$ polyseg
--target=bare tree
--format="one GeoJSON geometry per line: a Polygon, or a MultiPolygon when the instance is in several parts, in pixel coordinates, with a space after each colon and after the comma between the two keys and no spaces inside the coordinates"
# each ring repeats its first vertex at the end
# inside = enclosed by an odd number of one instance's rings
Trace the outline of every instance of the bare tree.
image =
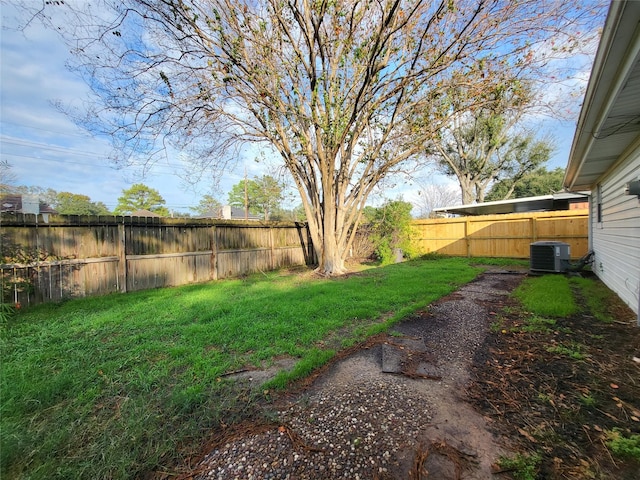
{"type": "Polygon", "coordinates": [[[433,214],[433,210],[437,208],[455,205],[460,203],[460,190],[453,185],[445,184],[438,184],[425,181],[417,182],[420,188],[417,195],[413,199],[412,203],[416,208],[418,218],[431,218],[433,214]]]}
{"type": "Polygon", "coordinates": [[[54,25],[70,42],[78,60],[75,67],[86,79],[96,97],[82,124],[91,130],[110,134],[123,157],[142,153],[151,158],[171,143],[188,152],[199,166],[221,167],[244,142],[265,142],[279,152],[297,187],[307,218],[322,274],[341,274],[366,199],[382,178],[407,168],[424,156],[424,145],[453,112],[434,104],[439,91],[456,83],[467,84],[470,71],[488,74],[535,65],[534,49],[581,21],[580,5],[562,0],[375,0],[285,0],[105,0],[79,9],[48,1],[37,14],[52,25],[51,9],[65,9],[64,23],[54,25]],[[429,123],[416,122],[416,112],[431,111],[429,123]]]}
{"type": "Polygon", "coordinates": [[[6,160],[0,160],[0,196],[12,193],[15,184],[17,180],[17,175],[12,170],[12,165],[6,160]]]}

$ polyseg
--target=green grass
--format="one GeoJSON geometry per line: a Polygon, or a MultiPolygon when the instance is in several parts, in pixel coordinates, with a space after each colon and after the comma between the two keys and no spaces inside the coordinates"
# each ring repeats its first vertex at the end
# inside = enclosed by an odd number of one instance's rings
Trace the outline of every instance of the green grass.
{"type": "Polygon", "coordinates": [[[276,272],[242,279],[47,304],[22,311],[0,328],[0,396],[0,478],[133,478],[164,465],[175,465],[181,454],[186,456],[206,438],[209,430],[251,414],[258,393],[242,389],[222,374],[250,364],[269,364],[276,357],[287,355],[300,359],[292,372],[281,373],[267,388],[281,388],[327,361],[341,345],[353,343],[382,330],[474,278],[479,272],[465,258],[418,260],[366,271],[342,279],[319,279],[309,275],[289,275],[276,272]]]}
{"type": "Polygon", "coordinates": [[[503,267],[507,269],[512,268],[525,267],[529,267],[529,260],[516,259],[508,258],[500,258],[474,257],[472,263],[475,265],[479,265],[498,266],[503,267]]]}
{"type": "Polygon", "coordinates": [[[549,333],[553,331],[556,327],[557,322],[553,319],[545,318],[534,315],[526,318],[525,323],[520,329],[521,331],[529,333],[549,333]]]}
{"type": "Polygon", "coordinates": [[[16,309],[13,305],[3,302],[0,297],[0,325],[6,325],[16,313],[16,309]]]}
{"type": "Polygon", "coordinates": [[[519,299],[525,309],[536,315],[551,317],[566,317],[578,313],[579,309],[574,296],[573,289],[586,304],[586,308],[595,318],[605,323],[611,323],[614,319],[606,307],[611,304],[615,294],[595,278],[569,277],[561,275],[549,274],[537,277],[530,277],[524,280],[518,289],[514,292],[514,296],[519,299]]]}
{"type": "Polygon", "coordinates": [[[538,277],[529,277],[525,279],[519,287],[515,290],[514,295],[522,304],[525,309],[533,314],[545,317],[566,317],[578,312],[578,307],[574,299],[571,289],[569,279],[561,275],[545,275],[538,277]]]}
{"type": "Polygon", "coordinates": [[[606,307],[612,303],[612,298],[616,296],[612,291],[604,286],[599,280],[592,278],[573,277],[570,282],[579,288],[589,311],[598,320],[605,323],[611,323],[614,319],[606,307]]]}
{"type": "Polygon", "coordinates": [[[589,394],[582,393],[577,397],[579,402],[584,406],[588,408],[595,408],[597,404],[597,400],[593,395],[589,394]]]}
{"type": "Polygon", "coordinates": [[[581,344],[574,342],[569,343],[571,344],[559,344],[547,347],[547,352],[554,353],[568,357],[575,360],[581,360],[585,359],[587,355],[584,351],[585,347],[581,344]]]}
{"type": "Polygon", "coordinates": [[[513,479],[518,480],[535,480],[537,477],[537,473],[542,459],[539,453],[529,454],[521,454],[519,453],[512,457],[501,457],[498,461],[499,467],[505,471],[510,473],[513,479]]]}
{"type": "Polygon", "coordinates": [[[598,320],[605,323],[610,323],[616,319],[607,307],[615,302],[616,294],[595,278],[570,277],[550,274],[537,277],[530,277],[524,280],[513,294],[528,312],[536,316],[545,317],[566,317],[576,313],[580,310],[575,300],[577,296],[581,301],[586,303],[586,310],[598,320]]]}
{"type": "Polygon", "coordinates": [[[621,458],[630,458],[640,462],[640,435],[634,434],[627,436],[621,433],[619,429],[615,429],[611,431],[605,431],[606,440],[605,444],[614,455],[621,458]]]}

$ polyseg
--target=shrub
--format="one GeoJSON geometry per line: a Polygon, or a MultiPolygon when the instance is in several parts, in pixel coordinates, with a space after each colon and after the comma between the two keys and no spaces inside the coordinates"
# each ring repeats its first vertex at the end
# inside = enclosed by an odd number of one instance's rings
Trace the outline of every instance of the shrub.
{"type": "Polygon", "coordinates": [[[411,213],[412,205],[408,202],[400,200],[386,202],[382,207],[377,208],[367,207],[364,212],[370,226],[371,236],[376,256],[383,265],[394,263],[396,249],[401,249],[405,258],[412,258],[416,256],[416,251],[412,244],[413,229],[411,224],[412,220],[411,213]]]}

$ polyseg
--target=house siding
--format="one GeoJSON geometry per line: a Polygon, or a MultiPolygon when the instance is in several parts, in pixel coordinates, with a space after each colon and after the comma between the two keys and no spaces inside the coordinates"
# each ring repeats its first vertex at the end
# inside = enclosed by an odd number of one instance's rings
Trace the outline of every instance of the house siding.
{"type": "Polygon", "coordinates": [[[592,201],[591,206],[592,232],[591,247],[595,254],[593,270],[606,285],[618,294],[623,301],[640,317],[639,308],[640,274],[640,199],[636,196],[625,194],[625,184],[632,180],[640,179],[640,146],[639,145],[630,153],[598,183],[602,196],[602,222],[597,222],[597,201],[592,201]]]}

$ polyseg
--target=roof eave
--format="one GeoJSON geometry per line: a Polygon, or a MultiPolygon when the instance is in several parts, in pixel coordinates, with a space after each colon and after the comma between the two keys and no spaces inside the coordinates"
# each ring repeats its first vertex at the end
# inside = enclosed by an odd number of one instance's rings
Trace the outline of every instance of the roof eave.
{"type": "Polygon", "coordinates": [[[590,160],[589,155],[594,144],[617,96],[634,64],[640,44],[638,40],[638,2],[612,1],[609,10],[587,88],[574,137],[563,183],[566,188],[571,191],[592,189],[596,182],[580,177],[585,165],[590,160]],[[633,38],[630,46],[628,42],[629,37],[633,38]]]}

